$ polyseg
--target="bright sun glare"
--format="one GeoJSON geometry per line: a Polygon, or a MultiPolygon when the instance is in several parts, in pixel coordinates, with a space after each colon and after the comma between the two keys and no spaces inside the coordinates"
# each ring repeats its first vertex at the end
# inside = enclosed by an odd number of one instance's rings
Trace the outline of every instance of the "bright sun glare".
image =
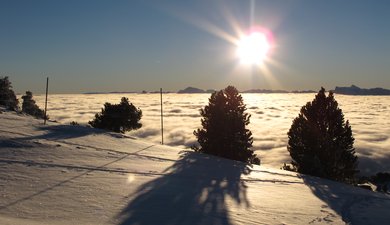
{"type": "Polygon", "coordinates": [[[237,53],[242,63],[247,64],[262,64],[266,57],[270,46],[267,39],[266,35],[262,33],[258,32],[254,32],[250,34],[250,35],[242,37],[239,41],[237,45],[237,53]]]}

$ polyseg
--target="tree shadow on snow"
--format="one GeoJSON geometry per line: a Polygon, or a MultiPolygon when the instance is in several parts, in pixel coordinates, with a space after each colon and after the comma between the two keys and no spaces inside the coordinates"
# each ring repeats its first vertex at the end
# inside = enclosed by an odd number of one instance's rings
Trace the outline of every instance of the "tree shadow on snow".
{"type": "Polygon", "coordinates": [[[47,131],[47,133],[42,135],[40,138],[49,139],[68,139],[81,137],[90,135],[95,134],[100,134],[106,132],[103,130],[99,129],[95,129],[87,127],[80,126],[66,125],[57,125],[53,126],[45,126],[39,127],[39,130],[46,131],[47,131]]]}
{"type": "MultiPolygon", "coordinates": [[[[311,190],[314,195],[319,199],[323,201],[327,205],[323,205],[321,211],[323,212],[327,211],[326,208],[330,208],[339,215],[346,224],[355,224],[353,216],[351,212],[351,208],[356,204],[358,204],[364,201],[368,201],[368,196],[371,192],[370,191],[351,186],[346,184],[317,177],[307,176],[309,175],[300,175],[304,182],[311,190]]],[[[329,212],[330,217],[324,218],[327,222],[332,222],[332,217],[336,217],[329,212]]]]}
{"type": "Polygon", "coordinates": [[[141,225],[152,224],[189,225],[212,224],[220,225],[225,224],[232,224],[229,218],[229,214],[227,206],[227,198],[232,199],[234,203],[249,205],[246,195],[246,185],[240,180],[241,174],[250,174],[250,168],[244,163],[223,159],[203,154],[191,152],[185,152],[172,166],[166,169],[163,176],[154,180],[148,182],[141,186],[134,195],[134,199],[127,205],[117,217],[120,221],[119,225],[129,225],[134,224],[141,225]]]}
{"type": "Polygon", "coordinates": [[[28,136],[24,137],[14,138],[14,140],[32,140],[39,139],[56,140],[60,140],[76,138],[92,135],[96,135],[101,134],[108,135],[115,138],[121,138],[125,137],[128,138],[132,138],[120,133],[116,133],[101,129],[86,127],[81,126],[65,125],[54,125],[50,126],[37,127],[37,129],[42,131],[46,131],[46,133],[34,136],[28,136]]]}

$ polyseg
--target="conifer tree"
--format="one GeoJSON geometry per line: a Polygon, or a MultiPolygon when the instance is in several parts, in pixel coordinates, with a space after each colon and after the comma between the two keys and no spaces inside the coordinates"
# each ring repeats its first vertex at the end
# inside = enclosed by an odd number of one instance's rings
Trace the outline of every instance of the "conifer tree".
{"type": "Polygon", "coordinates": [[[33,96],[31,91],[26,91],[26,93],[23,97],[22,95],[23,102],[22,103],[22,112],[24,112],[30,115],[34,116],[38,118],[42,118],[42,120],[45,116],[45,115],[44,111],[39,108],[36,104],[35,100],[33,100],[33,96]]]}
{"type": "Polygon", "coordinates": [[[12,86],[10,80],[9,82],[8,76],[4,76],[6,77],[0,77],[0,105],[4,106],[8,109],[16,111],[17,109],[18,111],[18,103],[19,103],[13,90],[12,91],[12,86]]]}
{"type": "Polygon", "coordinates": [[[256,156],[250,148],[252,147],[253,140],[251,131],[246,128],[250,121],[250,115],[244,111],[246,111],[246,107],[241,96],[238,92],[236,88],[232,86],[229,86],[223,90],[213,93],[209,99],[209,104],[199,111],[203,118],[201,119],[202,129],[198,129],[194,131],[194,135],[197,137],[200,147],[192,147],[197,151],[222,157],[245,162],[260,164],[260,160],[256,156]]]}
{"type": "Polygon", "coordinates": [[[308,103],[302,107],[299,116],[295,118],[288,133],[288,150],[292,159],[292,164],[296,171],[302,173],[340,181],[350,182],[357,172],[357,156],[355,156],[355,150],[353,146],[354,140],[351,127],[348,121],[344,122],[344,116],[336,101],[331,91],[327,97],[324,88],[321,88],[313,101],[308,103]]]}
{"type": "Polygon", "coordinates": [[[142,116],[142,110],[138,109],[131,103],[129,103],[128,98],[122,97],[120,104],[105,103],[103,108],[101,112],[96,114],[94,120],[88,122],[92,127],[110,130],[115,132],[122,133],[135,129],[138,129],[142,127],[142,124],[139,122],[142,116]]]}

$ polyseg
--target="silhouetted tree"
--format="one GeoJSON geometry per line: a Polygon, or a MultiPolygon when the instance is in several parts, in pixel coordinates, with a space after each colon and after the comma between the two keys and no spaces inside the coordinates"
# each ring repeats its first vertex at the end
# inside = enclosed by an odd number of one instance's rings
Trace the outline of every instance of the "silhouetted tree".
{"type": "Polygon", "coordinates": [[[292,165],[297,172],[331,179],[339,181],[350,182],[357,172],[357,156],[355,156],[355,150],[353,146],[354,140],[351,128],[348,121],[344,122],[344,116],[341,109],[339,109],[338,104],[331,91],[326,97],[325,88],[321,88],[313,101],[308,103],[302,107],[299,116],[295,118],[288,133],[288,150],[292,159],[292,165]]]}
{"type": "Polygon", "coordinates": [[[6,77],[0,77],[0,105],[4,106],[8,109],[13,110],[18,110],[18,100],[12,88],[11,82],[9,81],[8,76],[4,76],[6,77]]]}
{"type": "Polygon", "coordinates": [[[110,130],[116,132],[124,133],[131,130],[141,128],[143,124],[139,123],[142,116],[142,110],[138,109],[131,103],[129,103],[128,98],[122,97],[120,104],[105,103],[101,113],[97,113],[94,120],[88,122],[92,127],[110,130]]]}
{"type": "Polygon", "coordinates": [[[260,164],[260,160],[256,156],[250,148],[252,147],[253,140],[251,131],[246,128],[250,121],[250,115],[244,111],[246,111],[246,107],[241,96],[238,92],[236,88],[232,86],[229,86],[223,90],[213,93],[209,99],[209,105],[199,111],[203,118],[201,119],[202,129],[198,129],[194,131],[194,135],[197,137],[200,147],[193,147],[194,150],[197,151],[222,157],[230,159],[258,164],[260,164]]]}
{"type": "Polygon", "coordinates": [[[22,95],[23,102],[22,103],[22,112],[24,112],[30,115],[34,116],[38,118],[42,118],[42,120],[45,116],[45,115],[44,111],[39,108],[36,104],[35,100],[33,100],[33,96],[31,91],[26,91],[26,93],[23,97],[22,95]]]}
{"type": "Polygon", "coordinates": [[[376,185],[376,191],[379,192],[386,193],[390,194],[390,173],[388,172],[379,172],[375,175],[370,177],[370,182],[371,182],[376,185]]]}

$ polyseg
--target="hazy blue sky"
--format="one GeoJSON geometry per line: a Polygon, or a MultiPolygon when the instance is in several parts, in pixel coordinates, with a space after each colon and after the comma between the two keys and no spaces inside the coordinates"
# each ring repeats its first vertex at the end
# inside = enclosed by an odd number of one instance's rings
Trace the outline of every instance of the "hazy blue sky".
{"type": "Polygon", "coordinates": [[[390,4],[389,0],[362,1],[358,0],[350,1],[273,0],[268,1],[252,0],[195,0],[154,0],[105,1],[95,0],[58,0],[36,1],[0,0],[0,76],[9,76],[16,91],[20,93],[28,89],[36,93],[43,93],[46,75],[50,77],[51,92],[64,93],[77,93],[93,91],[133,91],[165,89],[174,91],[189,86],[220,89],[230,84],[241,90],[253,88],[282,89],[318,89],[323,86],[329,89],[337,85],[355,84],[364,87],[380,87],[390,88],[390,4]],[[275,63],[265,63],[269,75],[255,66],[241,65],[235,54],[235,45],[222,37],[238,38],[237,27],[244,32],[250,29],[251,14],[254,25],[268,28],[273,34],[274,46],[268,58],[275,63]]]}

